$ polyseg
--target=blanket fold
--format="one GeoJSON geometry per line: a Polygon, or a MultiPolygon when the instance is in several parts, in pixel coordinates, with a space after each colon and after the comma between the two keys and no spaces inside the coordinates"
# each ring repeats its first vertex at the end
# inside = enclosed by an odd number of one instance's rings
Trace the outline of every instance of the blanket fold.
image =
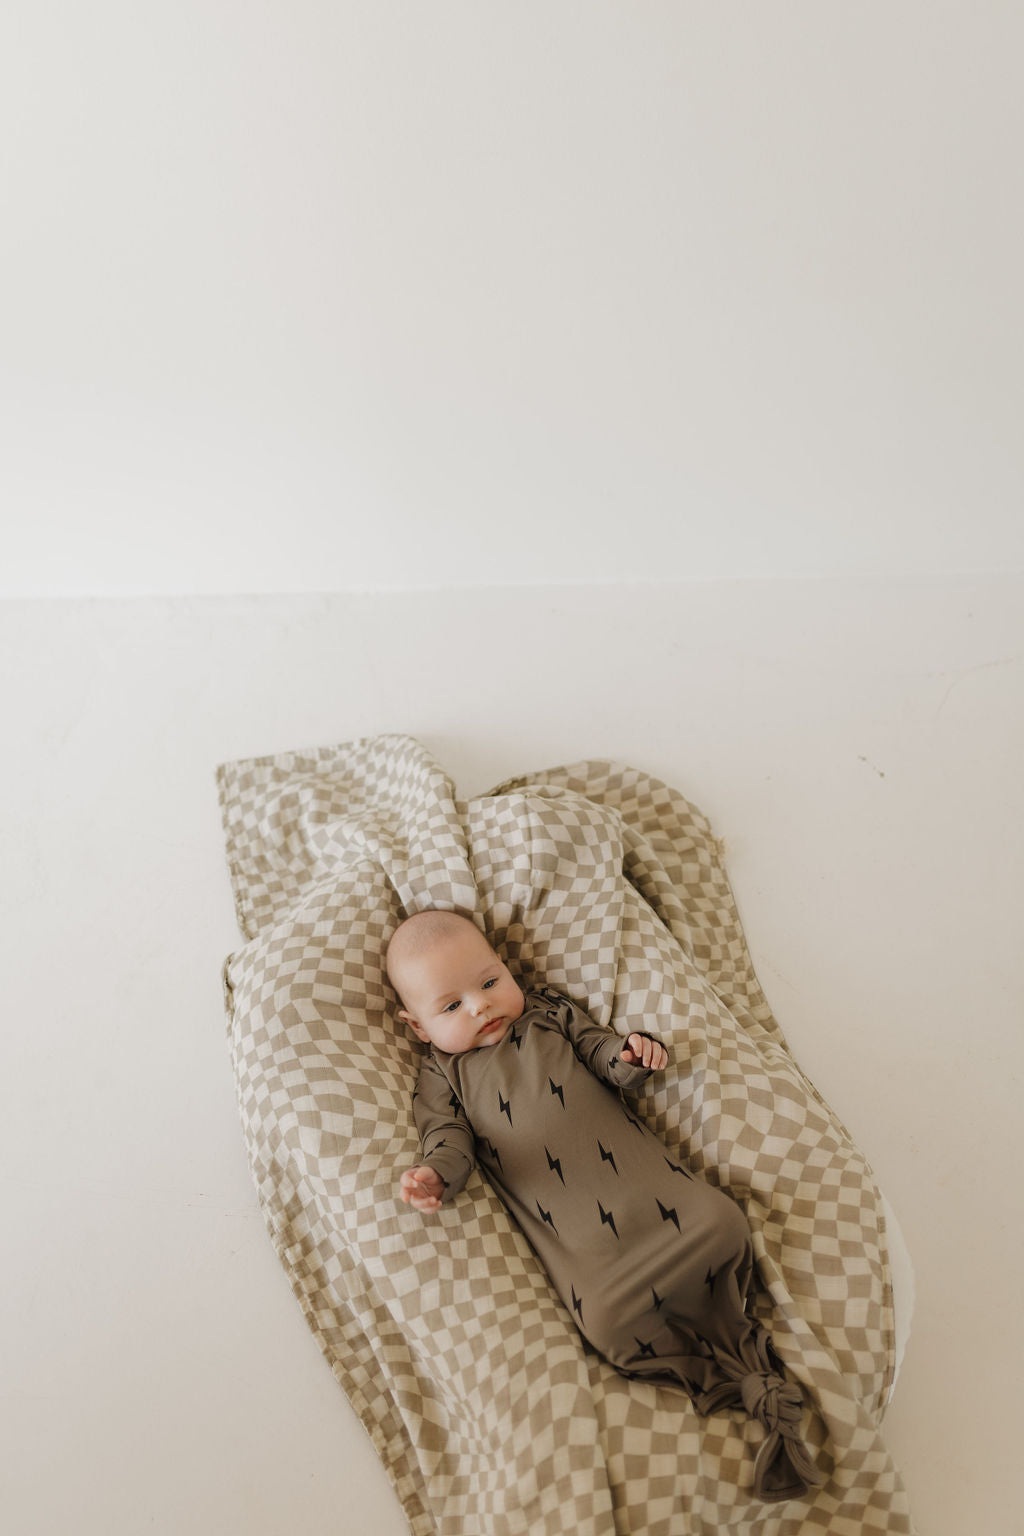
{"type": "Polygon", "coordinates": [[[880,1196],[865,1157],[794,1061],[755,977],[717,844],[705,817],[674,789],[628,765],[592,760],[510,779],[467,801],[425,747],[408,735],[390,735],[220,765],[218,783],[233,894],[244,942],[223,967],[229,1039],[250,1166],[272,1241],[320,1347],[371,1436],[416,1536],[671,1536],[911,1533],[905,1491],[878,1432],[893,1370],[892,1302],[880,1196]],[[779,1361],[757,1362],[734,1385],[735,1401],[707,1418],[683,1396],[652,1381],[628,1380],[580,1338],[526,1239],[477,1168],[453,1203],[427,1219],[397,1200],[397,1178],[419,1150],[411,1103],[423,1048],[394,1021],[398,1004],[382,968],[387,939],[404,915],[433,905],[475,916],[523,986],[553,986],[618,1034],[650,1031],[670,1048],[670,1066],[636,1092],[635,1112],[704,1179],[740,1203],[753,1233],[758,1279],[752,1310],[770,1333],[779,1361]],[[811,1486],[800,1500],[786,1494],[794,1477],[811,1486]],[[800,1413],[776,1364],[799,1386],[800,1413]]]}

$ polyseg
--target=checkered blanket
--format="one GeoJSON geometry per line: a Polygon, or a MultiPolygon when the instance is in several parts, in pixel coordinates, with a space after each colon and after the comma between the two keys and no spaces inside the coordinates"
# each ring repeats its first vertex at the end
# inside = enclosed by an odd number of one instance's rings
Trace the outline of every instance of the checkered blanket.
{"type": "Polygon", "coordinates": [[[250,1166],[271,1238],[316,1340],[370,1435],[416,1536],[793,1536],[797,1531],[846,1536],[912,1531],[902,1484],[878,1432],[893,1368],[893,1322],[884,1224],[873,1174],[847,1132],[793,1060],[756,980],[715,839],[703,815],[667,785],[623,764],[592,760],[512,779],[467,802],[423,745],[405,735],[384,735],[335,746],[220,765],[218,783],[236,911],[245,941],[223,967],[229,1036],[250,1166]],[[751,1471],[763,1429],[738,1409],[700,1418],[682,1391],[623,1378],[579,1336],[524,1237],[478,1170],[453,1206],[426,1218],[396,1198],[397,1177],[419,1154],[410,1103],[422,1049],[394,1019],[396,1000],[382,969],[386,942],[403,914],[434,905],[480,916],[491,940],[522,984],[549,983],[620,1034],[652,1028],[671,1050],[670,1064],[631,1102],[667,1145],[743,1205],[753,1233],[760,1280],[753,1304],[805,1398],[804,1439],[829,1483],[803,1502],[766,1506],[751,1497],[751,1471]]]}

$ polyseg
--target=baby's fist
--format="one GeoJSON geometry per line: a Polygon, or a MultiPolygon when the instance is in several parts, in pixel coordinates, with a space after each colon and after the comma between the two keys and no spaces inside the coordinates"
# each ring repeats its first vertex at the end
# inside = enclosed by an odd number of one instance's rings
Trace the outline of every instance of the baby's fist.
{"type": "Polygon", "coordinates": [[[422,1211],[434,1211],[440,1208],[444,1184],[439,1174],[430,1165],[420,1165],[404,1172],[400,1180],[400,1193],[402,1201],[412,1204],[415,1209],[422,1211]]]}
{"type": "Polygon", "coordinates": [[[627,1065],[639,1065],[652,1070],[660,1070],[666,1065],[668,1058],[666,1050],[657,1042],[645,1036],[634,1033],[627,1037],[626,1045],[621,1054],[621,1058],[627,1065]]]}

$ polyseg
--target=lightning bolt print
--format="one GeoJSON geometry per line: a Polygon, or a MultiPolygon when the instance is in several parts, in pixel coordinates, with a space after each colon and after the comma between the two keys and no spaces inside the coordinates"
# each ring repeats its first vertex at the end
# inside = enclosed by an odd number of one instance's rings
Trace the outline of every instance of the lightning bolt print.
{"type": "Polygon", "coordinates": [[[510,1101],[503,1099],[499,1089],[498,1093],[499,1103],[499,1110],[507,1116],[510,1126],[513,1125],[510,1107],[510,1101]]]}
{"type": "Polygon", "coordinates": [[[559,1235],[550,1213],[543,1208],[538,1200],[536,1203],[543,1222],[551,1227],[557,1237],[559,1235]]]}
{"type": "Polygon", "coordinates": [[[681,1165],[674,1162],[666,1156],[664,1160],[672,1170],[680,1174],[686,1178],[692,1180],[692,1176],[686,1168],[681,1165]]]}
{"type": "Polygon", "coordinates": [[[601,1222],[610,1226],[619,1241],[620,1239],[615,1222],[613,1213],[605,1211],[599,1200],[598,1203],[601,1222]]]}
{"type": "Polygon", "coordinates": [[[554,1095],[558,1097],[562,1105],[563,1111],[565,1108],[565,1101],[563,1087],[559,1084],[555,1084],[553,1080],[549,1077],[550,1092],[554,1095]]]}
{"type": "Polygon", "coordinates": [[[612,1152],[606,1150],[598,1139],[598,1145],[602,1161],[606,1161],[610,1163],[617,1176],[619,1172],[612,1152]]]}
{"type": "Polygon", "coordinates": [[[583,1322],[582,1299],[576,1296],[574,1288],[571,1285],[572,1306],[573,1310],[578,1314],[581,1325],[583,1322]]]}
{"type": "Polygon", "coordinates": [[[560,1159],[553,1158],[547,1146],[545,1146],[545,1151],[548,1160],[549,1168],[557,1173],[564,1187],[565,1181],[561,1168],[560,1159]]]}
{"type": "Polygon", "coordinates": [[[675,1208],[667,1208],[658,1200],[657,1201],[664,1222],[670,1220],[675,1224],[677,1231],[681,1230],[678,1216],[675,1208]]]}
{"type": "Polygon", "coordinates": [[[665,1298],[658,1295],[657,1290],[652,1286],[652,1293],[654,1300],[654,1310],[660,1310],[665,1298]]]}

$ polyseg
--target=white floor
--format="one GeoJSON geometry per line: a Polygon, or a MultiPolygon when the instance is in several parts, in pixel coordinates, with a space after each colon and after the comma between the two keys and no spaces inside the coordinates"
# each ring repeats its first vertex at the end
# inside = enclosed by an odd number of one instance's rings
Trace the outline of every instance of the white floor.
{"type": "Polygon", "coordinates": [[[398,730],[419,736],[470,795],[511,774],[591,756],[618,758],[669,780],[705,810],[720,836],[760,980],[799,1060],[863,1147],[897,1213],[917,1275],[914,1326],[885,1430],[924,1536],[1022,1530],[1018,1488],[1021,1231],[1022,914],[1024,737],[1024,581],[744,583],[679,586],[0,605],[0,684],[4,974],[11,989],[3,1030],[3,1510],[17,1536],[179,1536],[184,1528],[219,1536],[399,1534],[407,1528],[370,1444],[317,1351],[264,1233],[246,1168],[221,1013],[219,964],[237,943],[212,773],[220,760],[398,730]]]}

